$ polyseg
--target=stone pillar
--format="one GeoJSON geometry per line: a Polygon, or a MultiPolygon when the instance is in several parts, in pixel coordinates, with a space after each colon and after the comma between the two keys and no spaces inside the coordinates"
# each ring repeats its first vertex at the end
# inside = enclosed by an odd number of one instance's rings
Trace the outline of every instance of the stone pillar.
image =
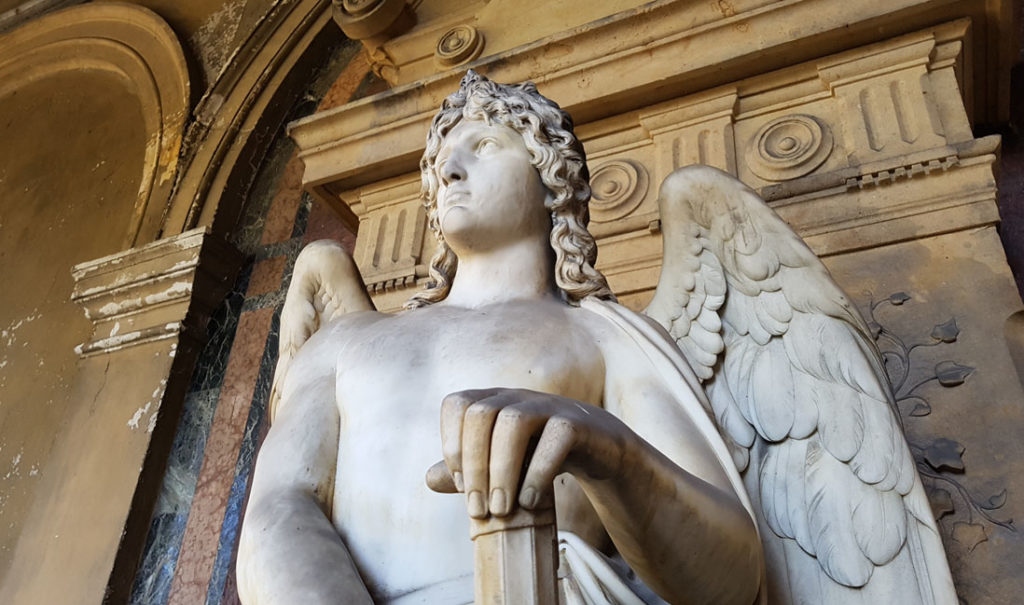
{"type": "Polygon", "coordinates": [[[554,509],[531,511],[518,508],[513,514],[507,517],[489,517],[483,520],[471,519],[471,537],[474,543],[475,574],[474,579],[476,605],[513,605],[529,603],[536,605],[558,605],[557,570],[558,565],[557,532],[554,509]]]}

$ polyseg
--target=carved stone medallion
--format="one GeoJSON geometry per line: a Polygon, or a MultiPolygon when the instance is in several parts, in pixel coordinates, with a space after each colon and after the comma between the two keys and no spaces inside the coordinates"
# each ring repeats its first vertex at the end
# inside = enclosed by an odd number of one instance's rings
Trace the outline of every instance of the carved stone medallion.
{"type": "Polygon", "coordinates": [[[645,197],[648,189],[648,176],[646,170],[637,163],[627,160],[611,160],[598,166],[593,172],[591,178],[592,198],[590,204],[590,213],[591,221],[597,223],[613,222],[628,215],[636,209],[645,197]]]}
{"type": "Polygon", "coordinates": [[[457,25],[448,30],[439,38],[435,50],[435,60],[440,67],[452,67],[471,61],[480,55],[484,45],[483,35],[474,27],[469,25],[457,25]]]}
{"type": "Polygon", "coordinates": [[[782,181],[797,178],[808,174],[821,165],[829,156],[833,148],[833,137],[829,128],[815,117],[805,114],[793,114],[777,118],[763,125],[755,134],[746,152],[746,159],[751,171],[759,177],[769,181],[782,181]]]}

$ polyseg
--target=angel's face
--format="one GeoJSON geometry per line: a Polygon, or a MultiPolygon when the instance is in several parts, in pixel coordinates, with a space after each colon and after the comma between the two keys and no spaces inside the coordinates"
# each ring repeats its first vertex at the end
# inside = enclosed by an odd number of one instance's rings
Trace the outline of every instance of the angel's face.
{"type": "Polygon", "coordinates": [[[478,251],[503,245],[550,231],[550,217],[545,205],[551,194],[544,185],[520,134],[512,128],[479,120],[463,119],[447,134],[438,153],[435,166],[440,185],[437,196],[440,229],[446,240],[458,254],[459,249],[478,251]]]}

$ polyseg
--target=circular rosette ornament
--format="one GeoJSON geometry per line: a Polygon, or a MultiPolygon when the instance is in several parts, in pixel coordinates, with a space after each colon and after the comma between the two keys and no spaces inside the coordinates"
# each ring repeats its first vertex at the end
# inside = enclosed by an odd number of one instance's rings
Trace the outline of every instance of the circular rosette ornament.
{"type": "Polygon", "coordinates": [[[595,223],[606,223],[618,220],[628,215],[636,209],[642,201],[648,190],[648,175],[643,167],[629,160],[612,160],[599,165],[592,173],[591,178],[592,198],[590,204],[590,220],[595,223]]]}
{"type": "Polygon", "coordinates": [[[435,50],[435,60],[440,67],[452,67],[471,61],[480,55],[484,45],[483,35],[474,27],[469,25],[458,25],[448,30],[439,38],[435,50]]]}
{"type": "Polygon", "coordinates": [[[833,136],[828,127],[813,116],[802,114],[793,114],[777,118],[763,125],[754,135],[752,143],[747,149],[746,158],[749,168],[757,176],[767,181],[785,181],[806,175],[822,165],[829,156],[833,148],[833,136]]]}
{"type": "Polygon", "coordinates": [[[346,36],[356,40],[363,40],[382,34],[398,20],[405,7],[405,0],[331,0],[334,7],[334,18],[346,36]]]}

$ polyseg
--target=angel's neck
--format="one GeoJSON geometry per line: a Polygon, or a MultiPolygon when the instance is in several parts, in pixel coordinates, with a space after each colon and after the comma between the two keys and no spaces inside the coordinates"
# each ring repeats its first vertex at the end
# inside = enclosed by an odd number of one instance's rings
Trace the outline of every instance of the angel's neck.
{"type": "Polygon", "coordinates": [[[445,304],[472,308],[514,300],[558,297],[558,291],[554,278],[554,253],[545,239],[533,241],[523,241],[483,252],[464,252],[460,254],[457,271],[450,291],[445,300],[445,304]]]}

